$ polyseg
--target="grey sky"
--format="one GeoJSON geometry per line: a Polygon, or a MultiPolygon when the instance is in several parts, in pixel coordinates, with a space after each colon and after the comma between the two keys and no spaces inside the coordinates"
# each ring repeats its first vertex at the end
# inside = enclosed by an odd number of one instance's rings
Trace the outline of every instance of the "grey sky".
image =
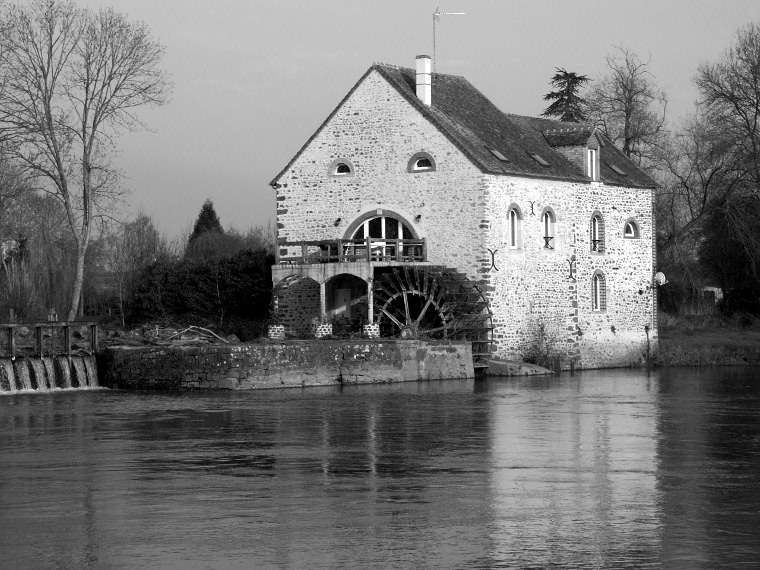
{"type": "Polygon", "coordinates": [[[618,43],[630,47],[644,59],[651,55],[650,70],[670,95],[669,118],[672,123],[690,111],[697,94],[690,81],[699,62],[716,60],[733,40],[737,28],[760,17],[758,0],[551,1],[547,0],[325,0],[317,1],[259,0],[90,0],[82,5],[109,5],[137,20],[143,20],[166,47],[165,68],[173,75],[174,89],[170,105],[141,113],[153,131],[122,136],[119,164],[126,173],[133,212],[140,208],[154,216],[161,230],[173,235],[192,225],[205,199],[212,198],[224,226],[242,229],[274,219],[274,192],[267,183],[281,170],[371,64],[376,61],[413,67],[416,54],[432,54],[432,15],[438,5],[441,11],[465,11],[466,16],[444,16],[437,26],[437,72],[463,75],[505,112],[536,116],[547,106],[543,100],[556,66],[594,77],[604,71],[605,57],[618,43]]]}

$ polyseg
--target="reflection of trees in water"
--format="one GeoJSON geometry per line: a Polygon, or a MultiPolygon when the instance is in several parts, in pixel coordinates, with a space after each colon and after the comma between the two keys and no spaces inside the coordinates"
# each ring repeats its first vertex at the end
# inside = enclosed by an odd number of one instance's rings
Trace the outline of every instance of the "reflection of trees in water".
{"type": "Polygon", "coordinates": [[[663,523],[662,538],[663,564],[672,567],[696,566],[695,561],[703,568],[731,568],[746,564],[749,552],[756,558],[760,541],[760,428],[758,409],[747,402],[760,402],[760,385],[752,368],[728,373],[716,368],[701,369],[666,369],[659,373],[659,396],[662,408],[667,410],[658,423],[659,435],[657,449],[659,463],[657,487],[660,494],[663,523]]]}

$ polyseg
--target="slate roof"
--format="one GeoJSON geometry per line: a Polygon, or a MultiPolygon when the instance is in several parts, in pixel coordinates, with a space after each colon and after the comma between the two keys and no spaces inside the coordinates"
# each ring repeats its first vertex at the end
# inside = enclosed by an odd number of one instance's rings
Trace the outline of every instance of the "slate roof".
{"type": "MultiPolygon", "coordinates": [[[[587,183],[592,182],[583,172],[555,150],[558,140],[573,140],[572,144],[584,144],[593,133],[593,127],[574,123],[565,123],[548,119],[511,115],[502,112],[463,77],[436,73],[433,78],[431,107],[423,104],[416,95],[415,73],[414,69],[376,63],[365,74],[287,166],[270,184],[275,185],[277,181],[328,122],[370,72],[376,71],[386,80],[484,173],[499,175],[512,175],[587,183]],[[501,160],[488,149],[497,150],[507,161],[501,160]]],[[[602,146],[600,153],[600,180],[606,184],[635,187],[654,188],[657,184],[604,137],[599,136],[602,146]],[[616,173],[613,166],[625,174],[616,173]]]]}

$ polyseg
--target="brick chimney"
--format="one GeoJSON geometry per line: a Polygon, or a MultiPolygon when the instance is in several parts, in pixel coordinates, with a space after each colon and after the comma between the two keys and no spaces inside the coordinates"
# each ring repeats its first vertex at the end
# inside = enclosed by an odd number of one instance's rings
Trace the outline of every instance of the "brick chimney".
{"type": "Polygon", "coordinates": [[[431,80],[432,75],[431,68],[431,58],[427,55],[420,55],[416,57],[416,95],[424,104],[430,106],[432,101],[431,80]]]}

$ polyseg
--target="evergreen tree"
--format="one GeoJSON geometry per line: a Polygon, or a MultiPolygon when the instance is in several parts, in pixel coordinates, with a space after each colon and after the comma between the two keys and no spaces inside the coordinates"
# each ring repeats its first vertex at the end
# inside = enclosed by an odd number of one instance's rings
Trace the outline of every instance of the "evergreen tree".
{"type": "Polygon", "coordinates": [[[224,233],[222,226],[213,206],[213,202],[208,198],[204,203],[197,219],[195,223],[193,231],[189,238],[189,245],[202,235],[211,232],[222,234],[224,233]]]}
{"type": "Polygon", "coordinates": [[[556,117],[565,122],[581,122],[586,120],[583,109],[586,102],[578,93],[579,89],[589,80],[587,76],[574,73],[555,67],[557,73],[552,77],[551,85],[557,89],[544,96],[544,101],[553,101],[549,107],[542,113],[543,116],[556,117]]]}

